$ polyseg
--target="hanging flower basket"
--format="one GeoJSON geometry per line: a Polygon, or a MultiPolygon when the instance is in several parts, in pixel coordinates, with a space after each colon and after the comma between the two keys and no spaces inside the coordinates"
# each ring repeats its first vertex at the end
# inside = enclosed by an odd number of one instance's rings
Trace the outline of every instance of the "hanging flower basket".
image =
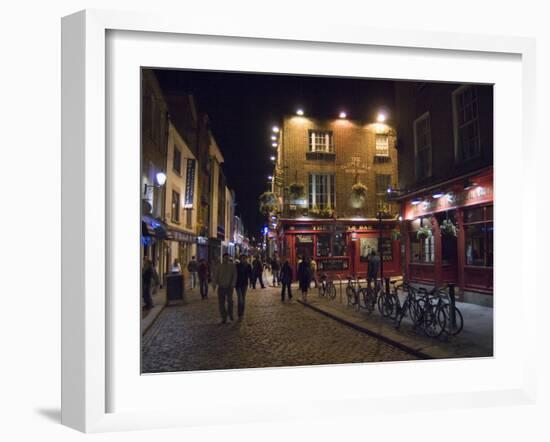
{"type": "Polygon", "coordinates": [[[289,187],[289,193],[291,198],[295,200],[300,198],[304,196],[305,192],[305,188],[303,184],[297,183],[291,183],[289,187]]]}
{"type": "Polygon", "coordinates": [[[260,212],[265,215],[269,215],[269,214],[277,209],[277,200],[275,194],[272,192],[265,192],[259,196],[259,204],[260,212]]]}
{"type": "Polygon", "coordinates": [[[366,204],[367,192],[367,187],[363,184],[358,182],[352,186],[352,191],[350,197],[349,203],[352,208],[359,209],[364,208],[366,204]]]}
{"type": "Polygon", "coordinates": [[[422,226],[417,232],[417,239],[419,239],[424,240],[432,237],[432,232],[431,228],[427,226],[422,226]]]}
{"type": "Polygon", "coordinates": [[[366,198],[367,194],[367,186],[359,182],[352,186],[352,192],[354,196],[362,198],[366,198]]]}
{"type": "Polygon", "coordinates": [[[396,241],[401,239],[401,232],[397,229],[393,229],[391,233],[391,236],[392,240],[396,241]]]}
{"type": "Polygon", "coordinates": [[[456,237],[457,235],[458,228],[453,224],[451,220],[447,219],[444,219],[440,226],[440,230],[442,235],[452,236],[456,237]]]}

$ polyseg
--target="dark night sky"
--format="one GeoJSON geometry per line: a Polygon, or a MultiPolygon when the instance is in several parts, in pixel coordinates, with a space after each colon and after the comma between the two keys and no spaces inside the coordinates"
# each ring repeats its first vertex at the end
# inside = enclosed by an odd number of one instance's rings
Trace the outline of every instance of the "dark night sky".
{"type": "Polygon", "coordinates": [[[250,236],[257,236],[265,222],[258,210],[258,196],[268,188],[267,176],[273,173],[273,165],[269,158],[275,152],[271,145],[271,128],[285,115],[294,114],[297,108],[303,108],[306,116],[336,118],[340,110],[347,111],[349,119],[369,120],[373,121],[378,111],[384,109],[391,114],[393,106],[393,81],[342,78],[201,71],[155,70],[162,89],[193,94],[199,111],[209,114],[212,132],[225,159],[224,169],[229,187],[235,190],[237,203],[236,211],[242,218],[250,236]]]}

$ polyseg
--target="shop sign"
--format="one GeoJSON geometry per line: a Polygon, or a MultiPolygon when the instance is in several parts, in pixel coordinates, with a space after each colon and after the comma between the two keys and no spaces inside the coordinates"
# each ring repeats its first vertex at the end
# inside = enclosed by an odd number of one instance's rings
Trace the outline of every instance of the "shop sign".
{"type": "Polygon", "coordinates": [[[195,174],[195,168],[196,160],[192,159],[187,159],[186,176],[185,196],[184,203],[184,208],[188,209],[193,207],[194,194],[195,174]]]}
{"type": "Polygon", "coordinates": [[[313,241],[313,236],[311,235],[296,235],[296,237],[299,243],[312,243],[313,241]]]}
{"type": "Polygon", "coordinates": [[[460,207],[489,202],[493,201],[493,189],[492,184],[477,187],[473,189],[454,192],[449,192],[440,198],[427,200],[417,205],[407,204],[407,211],[405,215],[406,219],[412,219],[430,213],[454,209],[460,207]]]}

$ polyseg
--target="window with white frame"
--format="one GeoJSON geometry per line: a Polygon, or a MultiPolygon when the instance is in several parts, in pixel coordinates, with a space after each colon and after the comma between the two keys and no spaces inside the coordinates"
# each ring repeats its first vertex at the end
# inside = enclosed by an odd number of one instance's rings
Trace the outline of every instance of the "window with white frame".
{"type": "Polygon", "coordinates": [[[335,209],[335,195],[334,174],[312,174],[309,175],[309,208],[326,209],[335,209]]]}
{"type": "Polygon", "coordinates": [[[477,96],[476,89],[471,86],[462,86],[453,93],[454,134],[455,138],[455,155],[458,161],[464,161],[479,156],[480,152],[480,144],[477,96]]]}
{"type": "Polygon", "coordinates": [[[414,131],[415,153],[415,163],[416,179],[422,179],[430,177],[432,173],[432,154],[431,137],[430,118],[429,113],[426,113],[415,120],[413,129],[414,131]]]}
{"type": "Polygon", "coordinates": [[[389,156],[389,138],[388,134],[376,134],[376,143],[375,154],[376,156],[387,157],[389,156]]]}
{"type": "Polygon", "coordinates": [[[325,131],[309,130],[309,152],[324,152],[329,153],[334,152],[333,135],[331,131],[325,131]]]}

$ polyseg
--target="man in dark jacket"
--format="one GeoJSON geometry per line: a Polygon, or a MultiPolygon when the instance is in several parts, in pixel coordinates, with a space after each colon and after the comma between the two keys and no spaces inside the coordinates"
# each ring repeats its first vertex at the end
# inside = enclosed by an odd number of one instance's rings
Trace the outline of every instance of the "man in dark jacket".
{"type": "Polygon", "coordinates": [[[258,256],[256,256],[253,262],[252,267],[253,272],[252,279],[252,288],[255,289],[256,287],[256,281],[259,279],[260,284],[262,289],[266,288],[265,287],[264,285],[262,276],[263,272],[263,265],[261,261],[258,256]]]}
{"type": "Polygon", "coordinates": [[[279,259],[276,254],[271,261],[272,281],[273,288],[274,287],[278,287],[280,284],[279,275],[281,268],[279,259]]]}
{"type": "Polygon", "coordinates": [[[368,286],[370,287],[372,281],[374,280],[376,287],[376,279],[378,275],[380,267],[380,258],[375,252],[374,248],[368,258],[368,265],[367,274],[368,286]]]}
{"type": "Polygon", "coordinates": [[[288,258],[284,263],[282,267],[280,272],[279,279],[282,285],[281,299],[284,303],[285,297],[285,293],[288,289],[288,300],[292,299],[291,289],[291,285],[293,278],[293,274],[292,269],[289,263],[288,258]]]}
{"type": "Polygon", "coordinates": [[[241,321],[244,315],[245,305],[245,299],[248,286],[252,278],[252,266],[248,262],[248,256],[241,254],[239,263],[236,265],[237,271],[237,280],[235,288],[237,293],[238,303],[238,320],[241,321]]]}

